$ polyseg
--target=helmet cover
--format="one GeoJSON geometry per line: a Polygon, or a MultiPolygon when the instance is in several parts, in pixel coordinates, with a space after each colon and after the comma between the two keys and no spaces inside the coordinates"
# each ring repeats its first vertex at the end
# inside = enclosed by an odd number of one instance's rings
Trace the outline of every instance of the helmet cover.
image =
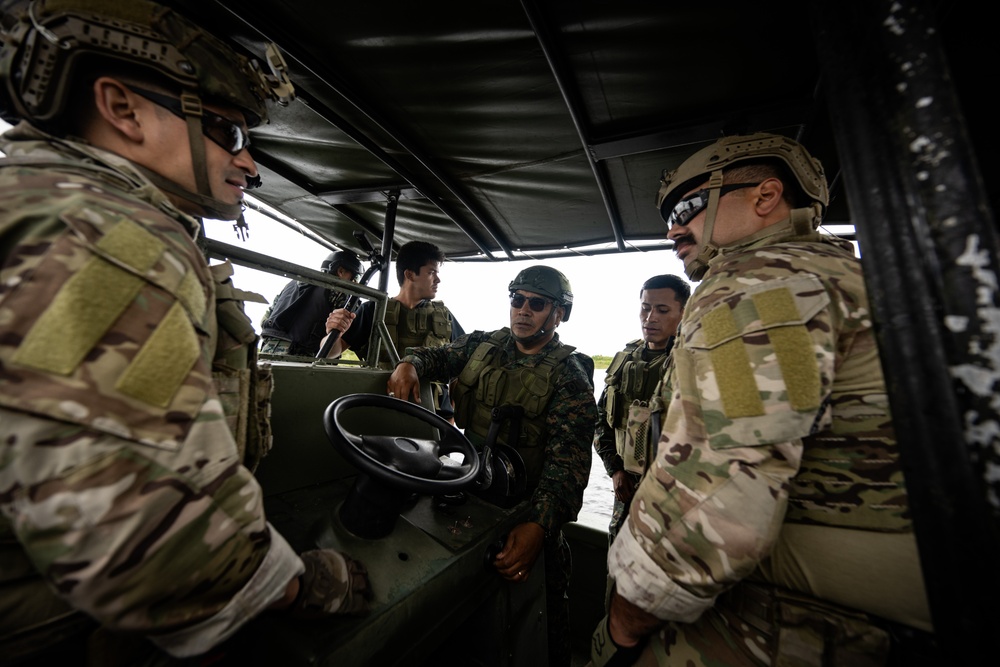
{"type": "Polygon", "coordinates": [[[710,174],[730,167],[741,162],[768,159],[778,159],[786,165],[807,198],[820,204],[824,211],[829,201],[828,186],[821,163],[810,155],[802,145],[788,137],[764,133],[750,135],[726,137],[696,152],[675,169],[663,175],[657,197],[656,205],[665,222],[679,200],[691,189],[707,179],[710,174]]]}
{"type": "Polygon", "coordinates": [[[569,282],[565,275],[554,268],[542,265],[538,265],[522,269],[509,284],[508,291],[524,290],[540,294],[549,297],[556,303],[564,307],[565,311],[563,321],[568,321],[573,302],[573,293],[569,282]]]}
{"type": "Polygon", "coordinates": [[[0,105],[6,118],[16,116],[43,123],[55,120],[65,114],[71,85],[81,70],[81,64],[98,58],[140,66],[210,101],[231,105],[242,111],[251,127],[267,120],[266,99],[272,98],[286,105],[295,93],[283,69],[285,64],[276,50],[267,51],[271,75],[265,75],[256,60],[250,60],[169,8],[144,0],[17,0],[5,3],[0,15],[3,22],[3,43],[0,49],[0,105]]]}

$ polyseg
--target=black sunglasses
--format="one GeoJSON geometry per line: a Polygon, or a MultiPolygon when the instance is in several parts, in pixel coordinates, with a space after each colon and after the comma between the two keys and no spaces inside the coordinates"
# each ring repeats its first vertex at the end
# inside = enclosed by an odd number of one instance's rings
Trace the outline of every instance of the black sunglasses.
{"type": "MultiPolygon", "coordinates": [[[[679,200],[670,213],[667,219],[668,231],[675,225],[685,226],[696,216],[708,206],[710,189],[700,189],[679,200]]],[[[720,197],[738,189],[756,186],[760,183],[740,183],[720,186],[720,197]]]]}
{"type": "MultiPolygon", "coordinates": [[[[248,132],[240,124],[225,117],[203,109],[201,119],[202,131],[204,135],[232,155],[237,155],[250,145],[250,138],[248,132]]],[[[151,91],[132,85],[125,86],[134,93],[162,107],[182,119],[186,118],[181,100],[175,97],[151,91]]]]}
{"type": "Polygon", "coordinates": [[[511,307],[519,309],[527,302],[531,310],[535,312],[541,312],[545,309],[546,305],[553,302],[547,299],[540,297],[527,297],[523,295],[512,292],[509,296],[511,307]]]}

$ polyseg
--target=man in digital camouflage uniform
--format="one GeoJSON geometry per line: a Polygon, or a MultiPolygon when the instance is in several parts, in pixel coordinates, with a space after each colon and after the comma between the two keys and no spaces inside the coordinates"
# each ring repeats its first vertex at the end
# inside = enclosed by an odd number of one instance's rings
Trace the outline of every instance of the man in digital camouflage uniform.
{"type": "MultiPolygon", "coordinates": [[[[318,285],[292,280],[287,283],[263,316],[261,326],[261,353],[277,355],[291,355],[315,357],[320,350],[321,341],[330,332],[326,327],[327,319],[333,311],[344,307],[348,298],[346,293],[328,289],[318,285]]],[[[321,270],[347,282],[356,282],[362,272],[362,264],[355,253],[343,250],[330,253],[321,263],[321,270]]]]}
{"type": "Polygon", "coordinates": [[[665,274],[652,277],[645,282],[640,291],[640,324],[643,338],[632,341],[614,357],[606,372],[604,389],[598,403],[598,422],[594,439],[594,447],[612,481],[615,496],[609,530],[609,543],[613,542],[627,515],[630,501],[649,460],[650,443],[647,422],[639,433],[627,429],[632,404],[645,411],[663,373],[690,290],[688,283],[678,276],[665,274]]]}
{"type": "MultiPolygon", "coordinates": [[[[400,291],[387,302],[385,323],[394,347],[401,355],[407,347],[439,346],[457,339],[466,332],[443,302],[435,299],[440,281],[440,268],[446,257],[436,245],[423,241],[412,241],[402,245],[396,257],[395,268],[400,291]]],[[[353,349],[360,359],[368,361],[371,334],[375,324],[375,301],[367,301],[356,315],[343,309],[332,312],[327,322],[327,331],[342,330],[341,338],[333,345],[329,356],[337,357],[346,349],[353,349]]],[[[454,414],[447,381],[434,383],[433,391],[436,411],[443,417],[451,419],[454,414]]],[[[384,346],[380,349],[377,367],[384,369],[393,368],[384,346]]]]}
{"type": "Polygon", "coordinates": [[[560,341],[555,329],[569,317],[574,298],[568,281],[561,272],[546,266],[534,266],[521,271],[510,284],[510,327],[493,332],[476,331],[440,348],[409,348],[388,381],[389,394],[419,402],[419,380],[444,380],[454,376],[455,422],[475,444],[484,443],[490,429],[493,409],[514,405],[523,408],[520,436],[515,447],[509,421],[499,431],[498,444],[513,447],[524,463],[531,510],[527,521],[513,527],[494,563],[499,575],[514,583],[525,581],[544,547],[545,557],[546,594],[550,666],[570,665],[568,601],[566,597],[571,567],[569,548],[561,531],[562,524],[575,519],[580,509],[591,466],[591,441],[597,414],[593,393],[593,360],[560,341]]]}
{"type": "Polygon", "coordinates": [[[608,620],[596,630],[591,653],[596,665],[886,665],[890,649],[897,651],[893,664],[908,664],[897,652],[931,638],[932,631],[902,473],[860,265],[847,242],[816,232],[829,198],[823,168],[798,143],[781,136],[760,134],[724,139],[700,151],[664,177],[657,202],[688,276],[702,281],[687,304],[661,399],[667,408],[655,460],[636,492],[627,522],[609,551],[609,571],[615,582],[608,620]]]}
{"type": "Polygon", "coordinates": [[[255,334],[240,302],[251,296],[232,287],[229,264],[210,268],[195,244],[201,217],[237,219],[243,191],[258,174],[249,152],[247,126],[266,120],[265,99],[294,95],[275,50],[271,75],[170,10],[143,0],[56,0],[2,4],[3,47],[0,51],[0,103],[5,117],[24,119],[0,138],[0,256],[0,638],[0,662],[7,664],[136,664],[204,654],[266,608],[310,616],[363,610],[368,589],[362,566],[333,551],[310,551],[298,556],[264,518],[261,489],[241,460],[259,458],[270,444],[266,425],[267,375],[255,376],[255,334]]]}

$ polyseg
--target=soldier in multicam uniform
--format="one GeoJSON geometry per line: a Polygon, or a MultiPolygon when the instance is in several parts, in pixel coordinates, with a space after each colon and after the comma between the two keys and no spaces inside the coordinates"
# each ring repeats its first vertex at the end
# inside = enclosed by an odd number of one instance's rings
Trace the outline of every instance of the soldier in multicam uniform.
{"type": "MultiPolygon", "coordinates": [[[[265,354],[306,356],[315,357],[320,350],[321,340],[330,332],[326,327],[326,321],[332,312],[345,306],[347,299],[347,294],[308,283],[292,280],[287,283],[263,316],[261,327],[261,352],[265,354]]],[[[357,282],[363,266],[355,253],[343,250],[331,253],[322,261],[321,270],[347,282],[357,282]]]]}
{"type": "Polygon", "coordinates": [[[270,387],[255,375],[254,331],[240,303],[249,296],[230,285],[231,265],[209,267],[195,243],[202,217],[237,219],[244,187],[257,177],[246,126],[266,120],[265,98],[294,94],[275,50],[271,75],[169,9],[144,0],[56,0],[5,3],[1,11],[0,104],[6,117],[24,119],[0,140],[0,221],[0,617],[0,662],[7,664],[131,664],[197,655],[212,649],[264,609],[285,609],[306,616],[363,610],[369,591],[364,568],[338,552],[317,549],[298,556],[265,519],[261,492],[237,445],[256,458],[269,446],[265,411],[270,387]]]}
{"type": "Polygon", "coordinates": [[[690,665],[871,665],[907,663],[899,652],[921,640],[933,646],[932,628],[861,267],[848,243],[816,232],[829,197],[822,167],[797,143],[784,137],[760,134],[724,139],[700,151],[664,177],[658,203],[688,276],[701,282],[687,305],[661,397],[667,409],[655,461],[637,489],[628,521],[609,551],[609,570],[616,583],[608,618],[596,630],[591,652],[595,664],[690,665]]]}
{"type": "Polygon", "coordinates": [[[567,593],[571,566],[569,549],[561,530],[562,524],[575,519],[581,507],[591,465],[590,443],[596,418],[596,407],[593,395],[593,360],[560,341],[554,329],[569,317],[574,298],[568,281],[562,273],[542,265],[522,270],[510,284],[510,327],[493,332],[476,331],[440,348],[409,348],[388,381],[388,394],[419,401],[419,379],[440,380],[457,377],[454,387],[455,421],[473,442],[484,443],[490,427],[492,409],[513,405],[523,407],[522,427],[519,439],[511,435],[509,422],[500,429],[498,443],[513,447],[524,463],[531,508],[528,520],[512,528],[494,564],[500,575],[510,582],[524,582],[544,547],[549,637],[549,665],[570,665],[568,604],[567,593]]]}
{"type": "Polygon", "coordinates": [[[642,475],[648,466],[650,443],[647,426],[637,433],[627,428],[631,407],[648,410],[648,404],[661,379],[685,305],[690,295],[690,286],[682,278],[672,275],[659,275],[646,280],[640,291],[640,319],[642,338],[629,343],[624,350],[616,354],[606,372],[605,387],[598,402],[598,422],[594,439],[594,447],[612,481],[615,496],[609,530],[609,544],[613,541],[627,516],[629,505],[642,475]]]}

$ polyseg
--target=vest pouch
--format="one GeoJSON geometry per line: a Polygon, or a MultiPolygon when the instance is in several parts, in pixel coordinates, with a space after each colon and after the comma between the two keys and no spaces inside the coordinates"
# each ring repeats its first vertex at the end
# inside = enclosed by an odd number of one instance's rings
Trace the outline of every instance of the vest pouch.
{"type": "Polygon", "coordinates": [[[436,337],[450,340],[452,329],[452,324],[450,312],[442,308],[435,307],[433,312],[431,329],[436,337]]]}
{"type": "Polygon", "coordinates": [[[649,467],[656,452],[656,445],[659,441],[661,418],[664,411],[664,403],[658,390],[654,392],[652,397],[648,402],[636,400],[629,406],[627,421],[622,437],[616,440],[616,445],[620,444],[621,449],[618,453],[623,462],[623,467],[626,471],[637,474],[643,474],[649,467]]]}
{"type": "Polygon", "coordinates": [[[212,368],[212,380],[216,387],[226,420],[244,464],[252,471],[271,447],[270,414],[270,398],[272,387],[270,367],[257,368],[256,333],[244,310],[244,301],[264,301],[261,296],[235,288],[231,283],[232,268],[229,262],[209,267],[216,281],[216,311],[219,328],[212,368]]]}
{"type": "Polygon", "coordinates": [[[625,397],[618,391],[616,387],[610,385],[606,388],[605,399],[605,420],[608,426],[617,430],[623,426],[626,413],[625,397]]]}
{"type": "Polygon", "coordinates": [[[501,368],[488,368],[483,372],[478,384],[475,388],[475,394],[476,402],[488,410],[498,406],[506,391],[507,379],[506,373],[501,368]]]}
{"type": "Polygon", "coordinates": [[[621,444],[618,453],[623,462],[624,470],[631,473],[640,474],[644,473],[648,465],[651,440],[650,436],[651,410],[648,402],[636,400],[629,407],[627,423],[623,438],[616,439],[616,444],[621,444]]]}

